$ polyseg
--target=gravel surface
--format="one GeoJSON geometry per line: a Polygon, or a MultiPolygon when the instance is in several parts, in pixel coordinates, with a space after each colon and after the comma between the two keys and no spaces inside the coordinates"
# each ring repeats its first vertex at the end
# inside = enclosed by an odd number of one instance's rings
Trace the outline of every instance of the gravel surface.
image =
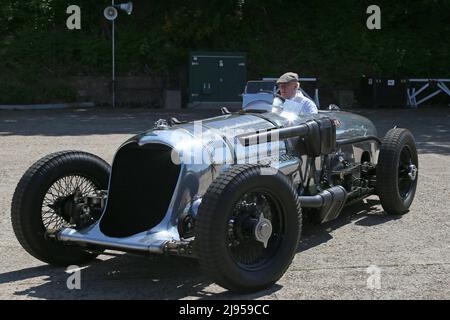
{"type": "MultiPolygon", "coordinates": [[[[64,269],[47,266],[29,255],[19,245],[12,231],[10,220],[10,203],[15,186],[26,169],[39,158],[56,151],[74,149],[95,153],[110,162],[115,151],[123,141],[134,134],[152,127],[155,120],[174,115],[162,111],[124,110],[0,111],[0,299],[450,299],[450,108],[424,109],[418,110],[403,110],[384,109],[357,111],[374,121],[381,137],[394,126],[410,128],[416,138],[419,151],[420,170],[418,191],[410,212],[402,217],[393,217],[385,215],[375,196],[362,204],[350,207],[336,220],[323,225],[305,225],[302,242],[299,251],[285,276],[273,288],[250,296],[232,294],[212,283],[202,274],[194,261],[175,258],[153,259],[121,254],[110,256],[104,255],[81,271],[81,290],[69,290],[66,286],[68,275],[64,269]],[[373,265],[381,267],[381,289],[367,289],[367,268],[373,265]]],[[[190,113],[184,111],[175,115],[182,120],[200,119],[215,113],[205,111],[190,113]]]]}

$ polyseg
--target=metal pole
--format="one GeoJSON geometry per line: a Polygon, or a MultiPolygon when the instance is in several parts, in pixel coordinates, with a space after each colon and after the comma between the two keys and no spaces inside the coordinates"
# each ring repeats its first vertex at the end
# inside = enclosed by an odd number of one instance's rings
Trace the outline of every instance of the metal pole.
{"type": "MultiPolygon", "coordinates": [[[[116,106],[116,86],[115,67],[115,20],[113,20],[112,23],[112,105],[114,109],[116,106]]],[[[112,0],[112,6],[114,6],[114,0],[112,0]]]]}

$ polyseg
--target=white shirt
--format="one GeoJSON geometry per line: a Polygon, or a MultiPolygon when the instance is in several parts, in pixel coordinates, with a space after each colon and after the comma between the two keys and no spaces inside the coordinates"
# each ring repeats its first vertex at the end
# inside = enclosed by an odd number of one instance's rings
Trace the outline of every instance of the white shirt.
{"type": "Polygon", "coordinates": [[[297,94],[292,98],[288,99],[283,103],[279,97],[275,98],[273,105],[282,109],[283,112],[287,112],[292,113],[297,115],[302,114],[318,114],[318,109],[315,103],[310,99],[304,96],[304,95],[301,91],[297,91],[297,94]]]}

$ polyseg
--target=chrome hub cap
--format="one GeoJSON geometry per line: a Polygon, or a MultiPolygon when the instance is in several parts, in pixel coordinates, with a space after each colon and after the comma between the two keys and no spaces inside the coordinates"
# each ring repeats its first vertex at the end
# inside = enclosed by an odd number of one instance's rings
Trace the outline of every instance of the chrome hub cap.
{"type": "Polygon", "coordinates": [[[411,181],[415,181],[417,178],[417,176],[418,170],[416,166],[412,164],[408,168],[408,175],[411,181]]]}
{"type": "Polygon", "coordinates": [[[271,220],[265,219],[263,214],[261,214],[258,222],[255,227],[255,231],[254,232],[256,240],[263,243],[265,248],[267,248],[268,242],[272,234],[272,225],[270,221],[271,220]]]}

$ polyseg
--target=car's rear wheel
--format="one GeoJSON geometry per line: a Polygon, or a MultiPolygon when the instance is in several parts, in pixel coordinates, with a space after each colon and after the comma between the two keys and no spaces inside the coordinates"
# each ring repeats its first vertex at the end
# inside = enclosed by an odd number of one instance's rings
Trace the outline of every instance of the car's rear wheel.
{"type": "Polygon", "coordinates": [[[271,175],[267,175],[262,166],[242,165],[237,165],[219,176],[210,186],[202,201],[197,216],[196,239],[196,248],[200,264],[216,283],[228,289],[238,292],[249,292],[261,290],[274,284],[284,273],[291,263],[299,243],[302,219],[300,203],[295,190],[290,181],[281,173],[276,171],[271,175]]]}
{"type": "Polygon", "coordinates": [[[14,232],[19,242],[26,251],[36,258],[50,264],[59,265],[84,264],[97,257],[98,252],[88,251],[78,247],[64,245],[49,237],[49,234],[56,232],[66,227],[72,227],[70,215],[73,209],[75,197],[83,197],[92,192],[107,189],[110,171],[110,166],[104,161],[98,157],[89,153],[74,151],[64,151],[49,155],[39,160],[28,169],[19,182],[13,196],[11,208],[11,218],[14,232]]]}
{"type": "Polygon", "coordinates": [[[396,128],[390,130],[386,135],[382,143],[377,166],[377,181],[376,190],[384,210],[389,214],[398,215],[407,213],[414,199],[418,181],[418,158],[415,140],[412,134],[409,130],[396,128]]]}

